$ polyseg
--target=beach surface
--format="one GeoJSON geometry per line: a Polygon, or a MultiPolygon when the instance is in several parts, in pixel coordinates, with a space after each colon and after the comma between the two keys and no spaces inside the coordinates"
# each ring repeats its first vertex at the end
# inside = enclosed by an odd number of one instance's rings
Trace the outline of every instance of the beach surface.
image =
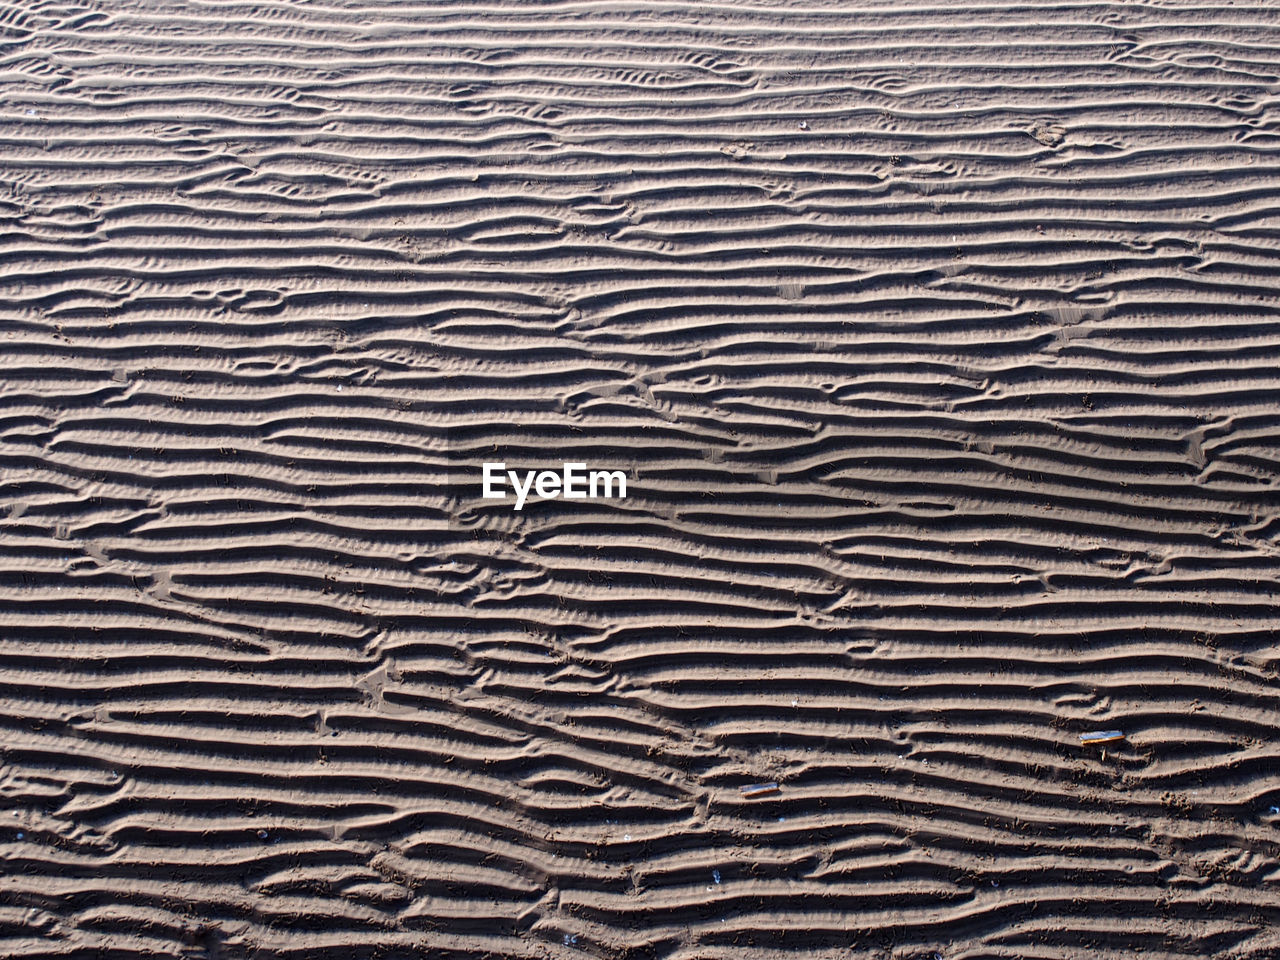
{"type": "Polygon", "coordinates": [[[5,4],[0,30],[0,957],[264,960],[771,960],[1039,960],[1280,957],[1279,324],[1280,5],[1261,3],[892,4],[813,2],[71,2],[5,4]],[[577,463],[626,475],[626,496],[485,498],[482,464],[523,472],[577,463]]]}

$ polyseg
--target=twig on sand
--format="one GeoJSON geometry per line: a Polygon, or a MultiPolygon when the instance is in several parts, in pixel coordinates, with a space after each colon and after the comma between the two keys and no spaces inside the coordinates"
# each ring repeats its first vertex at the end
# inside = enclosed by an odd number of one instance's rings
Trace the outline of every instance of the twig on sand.
{"type": "Polygon", "coordinates": [[[1079,739],[1082,744],[1090,744],[1111,742],[1125,739],[1125,735],[1122,731],[1113,730],[1109,731],[1098,731],[1079,734],[1079,739]]]}

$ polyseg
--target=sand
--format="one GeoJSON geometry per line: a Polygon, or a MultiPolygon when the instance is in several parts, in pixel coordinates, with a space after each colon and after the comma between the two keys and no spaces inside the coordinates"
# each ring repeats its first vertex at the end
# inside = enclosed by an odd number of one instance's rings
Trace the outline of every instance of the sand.
{"type": "Polygon", "coordinates": [[[595,958],[687,960],[1280,957],[1280,777],[1277,773],[1278,373],[1276,182],[1280,8],[1270,4],[408,3],[75,1],[8,5],[0,86],[0,681],[0,955],[9,958],[595,958]],[[525,471],[576,462],[627,472],[625,499],[500,501],[480,496],[482,463],[525,471]]]}

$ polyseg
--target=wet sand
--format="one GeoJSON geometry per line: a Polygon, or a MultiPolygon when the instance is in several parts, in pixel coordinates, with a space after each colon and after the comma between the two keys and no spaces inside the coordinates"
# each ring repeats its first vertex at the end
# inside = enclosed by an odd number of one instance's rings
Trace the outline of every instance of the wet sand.
{"type": "Polygon", "coordinates": [[[1263,4],[873,5],[869,3],[173,3],[18,4],[4,14],[0,162],[0,955],[16,958],[569,958],[954,960],[1280,956],[1280,778],[1277,774],[1278,369],[1276,181],[1280,9],[1263,4]],[[482,463],[528,469],[578,462],[628,473],[626,499],[497,501],[479,495],[482,463]]]}

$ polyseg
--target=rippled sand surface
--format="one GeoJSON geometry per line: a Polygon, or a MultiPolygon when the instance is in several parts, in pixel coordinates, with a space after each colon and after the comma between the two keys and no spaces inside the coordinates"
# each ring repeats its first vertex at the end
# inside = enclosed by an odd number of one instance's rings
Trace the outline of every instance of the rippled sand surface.
{"type": "Polygon", "coordinates": [[[1280,956],[1278,615],[1280,7],[1265,3],[896,4],[799,2],[30,2],[0,12],[0,956],[22,959],[627,960],[1045,960],[1280,956]],[[480,465],[491,460],[524,470],[579,462],[628,472],[626,499],[497,501],[480,497],[480,465]]]}

